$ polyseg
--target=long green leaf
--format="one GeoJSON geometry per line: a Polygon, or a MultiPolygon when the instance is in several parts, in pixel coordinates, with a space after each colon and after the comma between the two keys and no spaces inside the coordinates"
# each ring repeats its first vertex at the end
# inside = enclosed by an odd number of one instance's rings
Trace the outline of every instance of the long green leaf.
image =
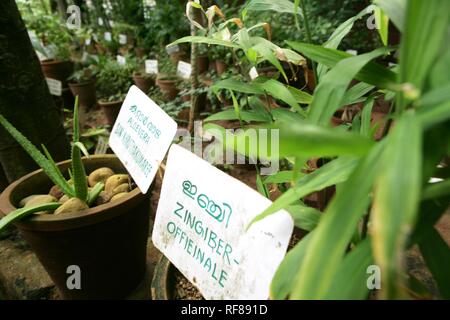
{"type": "Polygon", "coordinates": [[[286,299],[294,286],[294,282],[295,276],[299,271],[301,267],[304,257],[308,249],[309,244],[313,236],[314,232],[311,232],[304,237],[300,242],[296,244],[294,248],[288,252],[278,268],[272,280],[270,291],[270,298],[277,300],[282,300],[286,299]]]}
{"type": "MultiPolygon", "coordinates": [[[[354,23],[368,13],[368,8],[366,8],[359,13],[359,14],[355,16],[350,18],[337,27],[328,40],[323,45],[323,47],[333,49],[337,49],[345,36],[347,36],[353,27],[354,23]]],[[[317,72],[320,81],[328,69],[327,65],[319,64],[317,68],[317,72]]]]}
{"type": "Polygon", "coordinates": [[[205,44],[218,45],[233,48],[239,49],[241,47],[240,46],[230,41],[227,41],[208,37],[198,36],[186,36],[175,41],[168,45],[167,47],[174,46],[172,45],[183,43],[201,43],[205,44]]]}
{"type": "Polygon", "coordinates": [[[329,123],[335,111],[340,107],[349,84],[362,68],[372,60],[388,52],[388,49],[384,48],[380,48],[368,53],[356,56],[352,56],[337,63],[335,67],[330,70],[323,78],[316,89],[313,100],[310,106],[310,110],[308,119],[315,123],[325,125],[329,123]]]}
{"type": "Polygon", "coordinates": [[[277,199],[264,211],[253,219],[250,225],[255,222],[261,220],[269,215],[289,206],[300,199],[314,192],[322,190],[330,186],[346,181],[358,164],[358,160],[345,157],[341,157],[328,163],[312,173],[305,175],[298,180],[295,186],[288,190],[277,199]]]}
{"type": "MultiPolygon", "coordinates": [[[[297,42],[287,41],[288,45],[312,60],[313,60],[325,65],[330,68],[334,67],[338,63],[342,60],[353,56],[348,53],[333,49],[325,48],[321,46],[297,42]]],[[[356,79],[373,85],[381,89],[392,89],[396,88],[396,73],[374,62],[369,62],[355,77],[356,79]]]]}
{"type": "Polygon", "coordinates": [[[51,162],[24,136],[5,118],[0,114],[0,123],[11,135],[24,149],[30,156],[43,170],[52,181],[54,183],[59,186],[64,193],[70,196],[73,195],[73,191],[65,179],[61,179],[61,175],[54,168],[51,162]]]}
{"type": "Polygon", "coordinates": [[[341,105],[344,106],[361,102],[365,100],[364,96],[375,88],[374,86],[363,82],[361,82],[351,87],[345,94],[342,102],[341,105]]]}
{"type": "Polygon", "coordinates": [[[337,275],[334,279],[327,294],[325,295],[325,299],[330,300],[359,300],[366,299],[368,295],[367,279],[368,279],[367,269],[373,262],[370,238],[367,238],[356,246],[351,252],[347,254],[339,266],[337,271],[337,275]]]}
{"type": "Polygon", "coordinates": [[[242,14],[245,17],[248,11],[274,11],[280,13],[288,13],[297,14],[301,15],[301,13],[296,10],[294,6],[294,3],[288,0],[279,0],[275,1],[271,0],[249,0],[243,9],[242,14]]]}
{"type": "Polygon", "coordinates": [[[232,78],[228,78],[230,79],[226,79],[216,82],[212,87],[212,89],[216,92],[221,89],[227,90],[231,90],[235,92],[239,92],[249,94],[253,94],[260,95],[264,94],[264,92],[260,87],[258,84],[252,83],[248,83],[241,81],[236,80],[232,78]]]}
{"type": "Polygon", "coordinates": [[[315,234],[304,258],[302,267],[295,284],[291,295],[291,299],[320,299],[325,298],[335,278],[339,276],[337,272],[346,250],[360,219],[366,212],[369,200],[369,196],[378,168],[379,159],[384,147],[384,142],[377,144],[352,173],[348,180],[339,187],[335,196],[325,211],[320,223],[314,230],[315,234]]]}
{"type": "Polygon", "coordinates": [[[81,156],[81,151],[79,143],[79,118],[78,113],[79,109],[78,104],[78,97],[76,97],[75,101],[73,121],[73,131],[72,160],[72,170],[74,186],[75,194],[76,197],[83,201],[87,201],[88,193],[87,181],[85,169],[83,163],[81,156]]]}
{"type": "Polygon", "coordinates": [[[384,12],[381,8],[376,8],[375,11],[375,19],[379,35],[384,45],[387,46],[388,44],[388,32],[389,18],[384,12]]]}
{"type": "Polygon", "coordinates": [[[292,205],[287,208],[287,210],[291,215],[294,221],[294,225],[297,227],[307,231],[312,231],[318,224],[322,216],[321,212],[314,208],[301,205],[292,205]]]}
{"type": "MultiPolygon", "coordinates": [[[[411,84],[420,92],[423,90],[428,73],[440,51],[443,41],[447,40],[447,35],[450,6],[450,1],[446,0],[431,0],[427,1],[417,0],[408,1],[404,33],[403,33],[401,45],[399,79],[400,83],[407,83],[411,84]]],[[[406,98],[402,96],[399,102],[399,111],[403,110],[408,102],[406,98]]]]}
{"type": "Polygon", "coordinates": [[[363,136],[370,137],[371,133],[371,129],[370,127],[371,123],[371,119],[372,109],[374,104],[374,100],[372,96],[366,100],[362,111],[361,124],[361,133],[363,136]]]}
{"type": "MultiPolygon", "coordinates": [[[[262,114],[254,112],[246,111],[240,111],[241,118],[243,121],[250,122],[270,122],[271,120],[270,115],[266,114],[262,114]]],[[[216,121],[221,120],[239,120],[237,116],[235,110],[228,109],[228,110],[221,111],[212,115],[205,119],[204,118],[204,122],[216,121]]]]}
{"type": "Polygon", "coordinates": [[[380,160],[382,166],[377,182],[372,215],[373,223],[373,245],[376,262],[381,267],[383,279],[382,291],[386,298],[393,298],[397,296],[399,270],[401,263],[401,253],[405,246],[407,238],[415,223],[420,198],[421,186],[422,144],[422,133],[420,125],[416,118],[410,114],[406,114],[396,125],[393,132],[389,137],[385,153],[380,160]]]}
{"type": "Polygon", "coordinates": [[[438,232],[432,226],[419,244],[420,250],[426,262],[428,267],[435,279],[441,294],[444,299],[450,299],[450,274],[448,271],[448,266],[450,266],[450,249],[447,243],[442,238],[438,232]]]}
{"type": "Polygon", "coordinates": [[[289,156],[314,157],[328,157],[344,155],[350,155],[361,156],[365,155],[372,146],[373,142],[359,134],[343,131],[337,128],[327,128],[303,122],[292,123],[280,122],[276,122],[269,128],[279,131],[279,152],[281,157],[289,156]]]}
{"type": "Polygon", "coordinates": [[[13,222],[20,220],[36,212],[44,211],[53,210],[57,209],[61,204],[62,203],[51,203],[47,204],[42,204],[34,206],[22,208],[11,212],[4,217],[0,220],[0,232],[13,222]]]}
{"type": "Polygon", "coordinates": [[[405,15],[407,0],[373,0],[373,2],[383,10],[392,21],[399,31],[404,31],[404,25],[405,15]]]}

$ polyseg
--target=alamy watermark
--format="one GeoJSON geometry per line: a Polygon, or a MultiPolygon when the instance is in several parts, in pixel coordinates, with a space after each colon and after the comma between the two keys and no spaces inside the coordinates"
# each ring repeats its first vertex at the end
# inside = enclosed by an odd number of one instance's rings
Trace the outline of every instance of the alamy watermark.
{"type": "Polygon", "coordinates": [[[71,265],[67,267],[66,272],[69,276],[68,276],[66,281],[66,285],[69,290],[81,290],[81,270],[79,266],[77,265],[71,265]]]}
{"type": "Polygon", "coordinates": [[[70,29],[80,29],[82,21],[81,16],[81,10],[79,6],[75,5],[69,5],[67,8],[67,13],[69,16],[66,22],[66,26],[70,29]]]}

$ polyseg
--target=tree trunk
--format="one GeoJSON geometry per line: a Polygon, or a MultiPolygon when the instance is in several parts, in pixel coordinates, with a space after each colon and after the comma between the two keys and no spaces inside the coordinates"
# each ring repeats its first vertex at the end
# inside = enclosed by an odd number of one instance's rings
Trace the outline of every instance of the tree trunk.
{"type": "MultiPolygon", "coordinates": [[[[0,113],[6,118],[36,146],[43,144],[48,148],[56,162],[69,158],[70,148],[59,113],[48,90],[46,82],[41,70],[40,64],[29,39],[26,28],[20,16],[18,9],[14,0],[1,0],[0,6],[0,113]]],[[[37,168],[36,164],[5,130],[0,125],[0,163],[9,181],[13,181],[37,168]]]]}
{"type": "Polygon", "coordinates": [[[57,0],[57,4],[59,13],[60,13],[61,19],[63,22],[66,21],[67,17],[67,4],[65,0],[57,0]]]}

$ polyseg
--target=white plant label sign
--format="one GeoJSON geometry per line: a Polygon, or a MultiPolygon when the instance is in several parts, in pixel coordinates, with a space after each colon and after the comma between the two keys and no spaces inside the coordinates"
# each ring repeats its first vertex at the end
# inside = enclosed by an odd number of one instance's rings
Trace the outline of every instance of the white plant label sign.
{"type": "Polygon", "coordinates": [[[91,44],[91,38],[87,38],[89,39],[85,39],[85,44],[86,46],[90,46],[91,44]]]}
{"type": "Polygon", "coordinates": [[[194,154],[178,145],[173,145],[170,149],[152,236],[153,243],[183,274],[192,283],[197,287],[206,299],[268,299],[271,280],[286,252],[293,229],[293,220],[288,212],[280,211],[252,225],[247,231],[245,230],[250,221],[270,205],[270,201],[251,188],[216,168],[194,154]]]}
{"type": "Polygon", "coordinates": [[[158,60],[150,59],[152,60],[146,60],[145,63],[145,69],[146,73],[151,74],[157,74],[158,72],[158,60]]]}
{"type": "Polygon", "coordinates": [[[122,106],[117,119],[110,135],[109,144],[111,148],[124,165],[140,189],[143,194],[147,192],[166,153],[176,133],[177,125],[175,121],[168,115],[152,100],[142,91],[133,85],[130,89],[122,106]]]}
{"type": "Polygon", "coordinates": [[[124,45],[128,44],[127,43],[127,35],[121,34],[119,34],[119,44],[124,45]]]}
{"type": "Polygon", "coordinates": [[[98,19],[98,24],[99,26],[103,26],[104,24],[103,20],[100,16],[98,19]]]}
{"type": "Polygon", "coordinates": [[[177,45],[174,45],[166,47],[166,51],[169,55],[173,53],[179,52],[180,51],[180,47],[177,45]]]}
{"type": "Polygon", "coordinates": [[[255,67],[252,67],[249,72],[249,75],[252,80],[256,79],[259,75],[255,67]]]}
{"type": "Polygon", "coordinates": [[[125,57],[121,55],[117,55],[117,60],[118,64],[122,65],[126,65],[126,59],[125,57]]]}
{"type": "Polygon", "coordinates": [[[62,94],[62,82],[58,80],[49,78],[46,78],[46,81],[51,95],[57,96],[61,96],[62,94]]]}
{"type": "Polygon", "coordinates": [[[109,146],[108,141],[108,139],[103,136],[100,136],[98,140],[94,154],[106,154],[107,150],[109,146]]]}
{"type": "Polygon", "coordinates": [[[113,41],[112,40],[112,36],[110,32],[105,32],[104,35],[104,39],[109,42],[113,41]]]}
{"type": "Polygon", "coordinates": [[[192,71],[192,67],[191,64],[183,61],[179,61],[178,64],[177,68],[177,72],[178,76],[184,79],[189,79],[191,75],[192,71]]]}

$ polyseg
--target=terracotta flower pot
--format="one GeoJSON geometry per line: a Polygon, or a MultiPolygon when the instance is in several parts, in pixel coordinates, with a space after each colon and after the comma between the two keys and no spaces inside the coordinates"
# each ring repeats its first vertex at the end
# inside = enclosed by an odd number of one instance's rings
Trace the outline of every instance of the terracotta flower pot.
{"type": "Polygon", "coordinates": [[[140,73],[134,73],[133,76],[133,80],[136,86],[145,93],[147,93],[151,87],[155,86],[155,82],[153,78],[147,76],[147,77],[143,75],[140,73]]]}
{"type": "Polygon", "coordinates": [[[79,104],[80,106],[88,108],[94,106],[96,102],[96,91],[95,82],[93,79],[92,81],[84,83],[69,83],[69,86],[73,96],[78,96],[79,98],[79,104]]]}
{"type": "Polygon", "coordinates": [[[103,111],[105,115],[107,122],[108,125],[113,126],[116,120],[123,102],[123,100],[110,102],[102,100],[99,100],[98,103],[100,107],[103,111]]]}
{"type": "Polygon", "coordinates": [[[146,53],[146,49],[139,47],[135,47],[134,52],[135,50],[135,53],[138,58],[142,58],[144,57],[146,53]]]}
{"type": "Polygon", "coordinates": [[[197,63],[198,73],[201,74],[202,74],[208,71],[209,67],[209,61],[208,56],[199,56],[197,59],[197,63]]]}
{"type": "MultiPolygon", "coordinates": [[[[23,237],[30,245],[65,299],[116,299],[125,298],[138,286],[144,277],[146,269],[146,250],[149,228],[149,197],[142,194],[137,187],[125,197],[119,200],[78,212],[56,215],[38,215],[15,223],[23,237]],[[68,266],[78,266],[80,271],[81,289],[68,289],[67,284],[70,274],[68,266]]],[[[28,195],[47,193],[52,183],[41,169],[23,177],[10,185],[0,196],[0,213],[5,215],[14,210],[20,200],[28,195]]],[[[112,155],[92,156],[84,161],[87,173],[101,167],[109,167],[117,173],[126,173],[125,169],[116,156],[112,155]]],[[[71,161],[65,161],[58,164],[61,170],[67,173],[71,161]]]]}
{"type": "Polygon", "coordinates": [[[173,64],[176,65],[177,65],[180,60],[184,60],[182,59],[185,58],[186,54],[184,52],[180,51],[179,52],[175,52],[170,54],[170,58],[173,64]]]}
{"type": "Polygon", "coordinates": [[[218,75],[222,75],[225,71],[226,73],[227,67],[228,67],[226,63],[220,60],[216,60],[215,62],[216,66],[216,70],[218,75]]]}
{"type": "Polygon", "coordinates": [[[63,83],[63,87],[67,87],[67,79],[73,72],[73,63],[70,61],[63,61],[52,59],[49,59],[41,61],[41,68],[46,78],[49,78],[61,81],[63,83]]]}
{"type": "Polygon", "coordinates": [[[177,96],[179,92],[178,88],[176,86],[177,80],[173,79],[170,79],[160,78],[157,80],[157,84],[161,91],[165,99],[168,101],[174,100],[177,96]]]}

